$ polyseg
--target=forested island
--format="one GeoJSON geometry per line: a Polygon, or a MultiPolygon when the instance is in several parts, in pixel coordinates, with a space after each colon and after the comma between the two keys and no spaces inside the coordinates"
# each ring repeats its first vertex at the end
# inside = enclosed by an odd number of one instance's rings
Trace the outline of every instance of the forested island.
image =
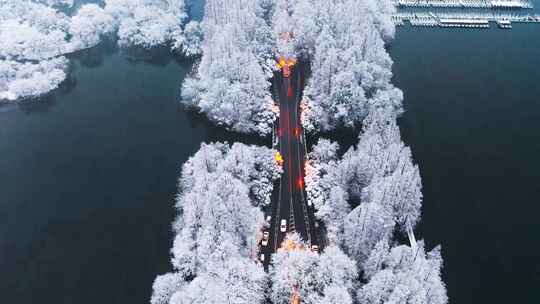
{"type": "Polygon", "coordinates": [[[232,131],[274,138],[281,111],[277,104],[272,79],[285,68],[275,63],[281,59],[289,60],[291,70],[301,65],[309,67],[310,73],[301,91],[300,126],[290,129],[305,143],[304,131],[314,138],[319,132],[347,128],[362,128],[356,146],[342,152],[337,143],[321,138],[301,164],[306,178],[298,181],[307,201],[294,202],[310,207],[324,241],[315,246],[285,225],[282,245],[270,256],[259,255],[266,232],[274,227],[267,218],[276,186],[286,172],[277,146],[263,147],[224,142],[206,143],[182,167],[176,204],[177,217],[172,226],[175,235],[171,251],[172,272],[157,276],[153,286],[152,304],[207,303],[447,303],[446,287],[441,278],[441,247],[428,248],[414,237],[414,228],[421,218],[422,184],[418,167],[413,161],[411,150],[403,143],[396,120],[402,113],[403,93],[392,84],[392,61],[385,47],[396,35],[392,15],[395,8],[390,0],[206,0],[203,21],[189,21],[184,0],[105,0],[101,3],[76,6],[70,0],[2,0],[0,4],[0,101],[11,102],[43,95],[57,88],[69,75],[68,55],[97,45],[104,39],[116,39],[120,47],[149,49],[164,45],[181,56],[193,58],[196,62],[189,77],[181,84],[181,103],[202,113],[211,121],[232,131]]]}
{"type": "MultiPolygon", "coordinates": [[[[192,163],[213,163],[206,145],[185,165],[180,179],[179,214],[174,227],[177,234],[172,251],[175,271],[160,277],[155,282],[152,303],[219,303],[224,299],[236,303],[293,303],[295,299],[305,303],[447,303],[446,289],[441,279],[442,260],[439,246],[427,251],[422,241],[415,242],[413,229],[420,219],[422,195],[420,175],[409,148],[402,142],[396,120],[402,112],[403,93],[392,85],[392,61],[384,47],[396,33],[391,18],[393,7],[390,1],[327,1],[313,0],[291,1],[207,1],[202,26],[201,59],[193,73],[182,85],[182,102],[203,112],[209,119],[234,131],[269,135],[279,114],[272,99],[270,78],[275,70],[275,59],[282,57],[293,58],[311,66],[311,74],[303,91],[301,119],[303,128],[313,136],[321,131],[361,126],[362,130],[357,146],[340,156],[338,144],[322,138],[313,148],[305,165],[307,199],[314,207],[316,219],[323,224],[327,245],[321,254],[305,249],[311,246],[297,234],[289,234],[283,246],[294,245],[277,251],[271,258],[268,274],[263,271],[263,263],[253,262],[257,240],[252,238],[266,225],[260,216],[249,215],[240,225],[235,221],[250,208],[260,213],[271,193],[264,190],[265,198],[254,194],[261,192],[249,188],[264,182],[270,190],[276,178],[276,171],[246,179],[242,169],[227,180],[243,180],[244,194],[223,199],[192,197],[192,191],[182,185],[192,183],[196,175],[209,170],[227,176],[232,172],[221,172],[219,164],[207,166],[204,170],[192,170],[192,163]],[[188,207],[195,202],[213,208],[223,208],[222,204],[230,206],[226,217],[215,223],[193,225],[193,220],[205,217],[205,211],[188,207]],[[246,207],[229,204],[244,196],[246,207]],[[283,32],[293,32],[292,38],[282,40],[283,32]],[[208,257],[207,248],[214,248],[208,257]],[[209,258],[201,262],[199,256],[209,258]]],[[[242,158],[236,158],[238,168],[246,168],[242,158]]],[[[268,164],[273,160],[271,152],[266,154],[268,164]]],[[[245,162],[250,163],[251,156],[246,152],[245,162]]]]}

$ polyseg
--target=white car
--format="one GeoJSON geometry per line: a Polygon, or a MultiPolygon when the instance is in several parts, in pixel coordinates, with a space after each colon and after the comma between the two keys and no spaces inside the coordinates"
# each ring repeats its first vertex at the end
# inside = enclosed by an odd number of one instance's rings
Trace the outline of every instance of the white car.
{"type": "Polygon", "coordinates": [[[266,221],[269,222],[271,221],[271,217],[269,214],[266,218],[266,221]]]}
{"type": "Polygon", "coordinates": [[[260,261],[263,262],[265,261],[265,255],[264,254],[260,254],[260,261]]]}
{"type": "Polygon", "coordinates": [[[307,204],[310,208],[312,205],[312,204],[311,200],[309,200],[308,199],[307,204]]]}
{"type": "Polygon", "coordinates": [[[267,246],[269,237],[269,233],[270,232],[266,231],[264,233],[263,231],[263,236],[261,244],[263,246],[267,246]]]}
{"type": "Polygon", "coordinates": [[[281,222],[280,227],[280,231],[282,232],[286,232],[287,228],[287,224],[285,219],[282,219],[281,222]]]}
{"type": "Polygon", "coordinates": [[[311,251],[317,253],[319,252],[319,248],[318,245],[312,245],[311,247],[311,251]]]}

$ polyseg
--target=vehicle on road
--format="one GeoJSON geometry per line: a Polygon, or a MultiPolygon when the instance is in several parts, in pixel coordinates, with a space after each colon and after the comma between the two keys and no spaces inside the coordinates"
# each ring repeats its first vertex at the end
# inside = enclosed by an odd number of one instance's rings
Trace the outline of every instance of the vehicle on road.
{"type": "Polygon", "coordinates": [[[311,200],[307,200],[307,204],[310,208],[312,205],[312,204],[311,200]]]}
{"type": "Polygon", "coordinates": [[[311,247],[311,251],[317,253],[319,252],[319,248],[318,245],[312,245],[311,247]]]}
{"type": "Polygon", "coordinates": [[[264,231],[263,234],[263,236],[261,244],[263,246],[267,246],[269,237],[269,233],[268,231],[264,231]]]}
{"type": "Polygon", "coordinates": [[[271,221],[271,217],[269,214],[266,218],[266,221],[269,222],[271,221]]]}
{"type": "Polygon", "coordinates": [[[283,74],[283,75],[285,78],[289,78],[290,76],[290,71],[291,73],[289,65],[285,64],[287,65],[284,65],[282,70],[283,74]]]}
{"type": "Polygon", "coordinates": [[[282,219],[281,222],[280,227],[280,231],[282,232],[286,232],[287,226],[286,220],[284,219],[282,219]]]}
{"type": "Polygon", "coordinates": [[[275,160],[276,162],[279,166],[283,166],[283,158],[280,152],[276,152],[275,156],[275,160]]]}
{"type": "Polygon", "coordinates": [[[265,255],[264,254],[260,254],[260,257],[259,258],[261,262],[264,262],[265,260],[265,255]]]}

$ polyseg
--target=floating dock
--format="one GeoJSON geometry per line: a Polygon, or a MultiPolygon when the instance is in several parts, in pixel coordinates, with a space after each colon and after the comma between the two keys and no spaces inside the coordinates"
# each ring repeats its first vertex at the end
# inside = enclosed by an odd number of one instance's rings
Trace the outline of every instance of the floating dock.
{"type": "Polygon", "coordinates": [[[511,22],[508,20],[501,20],[497,21],[497,26],[498,24],[499,28],[504,29],[511,29],[512,27],[511,22]]]}
{"type": "Polygon", "coordinates": [[[508,0],[504,1],[500,0],[489,1],[481,0],[398,0],[394,2],[395,6],[400,7],[421,7],[425,8],[442,7],[451,8],[449,7],[458,8],[488,8],[511,9],[527,9],[534,8],[530,1],[514,0],[508,0]]]}
{"type": "Polygon", "coordinates": [[[525,23],[540,23],[540,15],[536,15],[532,14],[533,8],[531,2],[520,0],[509,0],[505,1],[497,0],[492,1],[480,0],[397,0],[393,3],[397,6],[396,12],[392,18],[396,26],[402,26],[407,22],[412,26],[456,28],[489,28],[491,23],[496,23],[499,28],[504,29],[511,29],[514,22],[525,23]]]}

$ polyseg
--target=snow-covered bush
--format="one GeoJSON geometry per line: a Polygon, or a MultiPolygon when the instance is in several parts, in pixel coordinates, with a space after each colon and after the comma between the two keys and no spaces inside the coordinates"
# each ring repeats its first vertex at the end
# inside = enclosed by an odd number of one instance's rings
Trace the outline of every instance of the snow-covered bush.
{"type": "Polygon", "coordinates": [[[264,147],[248,146],[238,143],[231,145],[219,143],[201,145],[201,149],[183,165],[179,186],[180,191],[177,201],[178,217],[174,224],[174,229],[176,234],[171,251],[174,274],[157,277],[154,286],[153,303],[221,303],[225,297],[237,299],[234,303],[261,303],[264,299],[263,289],[266,283],[263,269],[250,257],[256,247],[256,234],[264,224],[263,213],[258,207],[268,203],[274,182],[279,176],[281,168],[273,160],[275,151],[264,147]],[[196,278],[190,282],[179,282],[179,276],[184,281],[196,278]],[[242,279],[231,285],[232,278],[242,279]]]}
{"type": "Polygon", "coordinates": [[[211,0],[206,2],[204,19],[202,23],[204,35],[204,40],[202,44],[202,57],[197,70],[184,82],[182,90],[182,103],[198,108],[208,116],[212,121],[236,131],[249,133],[270,134],[276,116],[271,107],[273,103],[269,93],[270,84],[267,78],[271,69],[270,59],[272,54],[271,37],[268,26],[263,19],[257,15],[257,4],[253,1],[227,1],[211,0]]]}

